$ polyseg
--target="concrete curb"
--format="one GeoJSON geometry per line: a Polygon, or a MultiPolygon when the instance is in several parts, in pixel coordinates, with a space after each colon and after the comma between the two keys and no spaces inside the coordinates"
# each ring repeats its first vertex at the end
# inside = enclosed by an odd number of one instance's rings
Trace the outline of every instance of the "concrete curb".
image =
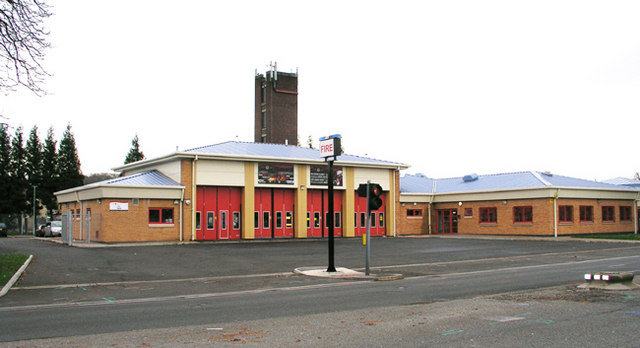
{"type": "Polygon", "coordinates": [[[336,267],[336,272],[327,272],[325,267],[301,267],[294,269],[294,273],[315,277],[340,279],[359,280],[390,281],[402,279],[404,278],[402,274],[373,274],[367,275],[363,272],[356,271],[342,267],[336,267]]]}
{"type": "Polygon", "coordinates": [[[9,290],[17,281],[22,274],[26,269],[30,263],[34,255],[30,255],[23,265],[22,265],[9,281],[5,285],[0,292],[0,297],[4,296],[9,290]]]}
{"type": "Polygon", "coordinates": [[[627,272],[597,272],[595,273],[589,273],[584,276],[586,283],[579,285],[578,288],[585,289],[591,289],[593,288],[609,290],[629,290],[638,288],[639,286],[633,282],[634,277],[633,273],[627,272]]]}

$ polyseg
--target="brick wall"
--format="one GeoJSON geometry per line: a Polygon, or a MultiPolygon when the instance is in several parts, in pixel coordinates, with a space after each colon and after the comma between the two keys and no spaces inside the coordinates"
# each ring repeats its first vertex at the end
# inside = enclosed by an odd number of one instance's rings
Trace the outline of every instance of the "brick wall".
{"type": "Polygon", "coordinates": [[[63,205],[62,211],[76,211],[82,207],[83,218],[73,218],[73,238],[77,240],[87,240],[87,233],[90,233],[90,242],[135,242],[158,241],[175,241],[179,238],[180,218],[179,205],[174,204],[174,200],[160,200],[140,199],[135,202],[131,199],[103,199],[99,201],[95,200],[85,201],[81,204],[76,202],[63,205]],[[149,208],[164,208],[173,210],[173,224],[149,224],[149,208]],[[128,211],[110,211],[109,206],[111,201],[128,202],[128,211]],[[85,222],[87,209],[91,209],[91,218],[90,231],[87,231],[85,222]],[[81,231],[80,223],[84,224],[81,231]]]}
{"type": "Polygon", "coordinates": [[[272,76],[268,75],[258,75],[255,79],[255,117],[254,142],[261,142],[263,132],[262,123],[262,111],[266,110],[266,126],[264,130],[267,143],[278,143],[283,144],[286,142],[291,145],[297,145],[297,101],[298,81],[297,74],[284,73],[278,72],[278,78],[275,84],[272,76]],[[263,96],[262,85],[266,86],[263,96]]]}
{"type": "Polygon", "coordinates": [[[405,203],[405,205],[399,204],[396,210],[397,214],[396,217],[397,235],[429,234],[428,225],[428,203],[417,203],[414,205],[411,203],[405,203]],[[422,211],[422,216],[407,216],[407,212],[409,209],[422,211]]]}
{"type": "MultiPolygon", "coordinates": [[[[465,234],[508,235],[527,235],[554,236],[554,203],[552,198],[539,199],[468,202],[464,202],[461,206],[457,203],[437,203],[433,205],[431,214],[432,228],[432,233],[437,234],[437,209],[456,209],[458,217],[458,233],[465,234]],[[533,218],[531,223],[514,222],[514,207],[532,207],[533,218]],[[497,212],[497,223],[480,223],[480,208],[492,208],[495,207],[497,212]],[[471,216],[465,216],[465,209],[471,209],[471,216]]],[[[564,199],[558,199],[557,206],[565,205],[573,207],[573,222],[558,222],[558,235],[564,235],[598,233],[610,233],[633,232],[634,228],[634,206],[633,201],[610,200],[564,199]],[[593,222],[580,222],[580,205],[593,206],[593,222]],[[602,222],[602,206],[612,206],[614,210],[614,222],[602,222]],[[630,207],[631,215],[631,220],[625,221],[620,221],[620,206],[630,207]]],[[[428,203],[405,203],[404,206],[398,203],[397,227],[399,235],[429,234],[428,217],[428,203]],[[416,209],[422,211],[422,217],[408,216],[407,211],[411,209],[416,209]]]]}

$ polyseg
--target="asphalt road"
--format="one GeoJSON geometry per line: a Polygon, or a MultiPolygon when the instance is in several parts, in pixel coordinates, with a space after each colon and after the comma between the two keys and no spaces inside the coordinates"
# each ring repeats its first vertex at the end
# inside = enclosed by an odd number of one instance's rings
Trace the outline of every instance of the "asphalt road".
{"type": "MultiPolygon", "coordinates": [[[[326,241],[294,241],[270,243],[231,243],[113,248],[72,248],[32,239],[6,239],[0,241],[0,253],[16,252],[34,254],[34,261],[19,284],[0,300],[0,341],[9,342],[19,340],[130,332],[135,330],[164,329],[221,323],[285,321],[291,318],[354,313],[361,311],[390,313],[399,306],[429,306],[436,303],[470,299],[482,296],[579,283],[584,273],[605,270],[640,272],[640,246],[635,244],[603,243],[585,243],[580,241],[426,238],[396,238],[372,240],[372,263],[375,272],[399,272],[407,277],[401,281],[379,282],[310,278],[290,273],[294,267],[326,264],[326,241]]],[[[336,265],[357,269],[364,265],[364,250],[357,240],[336,240],[336,265]]],[[[639,304],[628,302],[629,313],[639,304]]]]}

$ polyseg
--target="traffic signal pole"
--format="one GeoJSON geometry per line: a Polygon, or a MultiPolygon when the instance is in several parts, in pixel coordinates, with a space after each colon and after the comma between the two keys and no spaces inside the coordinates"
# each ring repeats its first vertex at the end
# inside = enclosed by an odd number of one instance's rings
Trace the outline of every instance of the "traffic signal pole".
{"type": "Polygon", "coordinates": [[[370,199],[370,179],[367,182],[367,191],[366,197],[367,205],[367,216],[366,239],[366,254],[365,269],[365,273],[367,276],[370,275],[370,238],[371,216],[371,211],[368,203],[370,199]]]}

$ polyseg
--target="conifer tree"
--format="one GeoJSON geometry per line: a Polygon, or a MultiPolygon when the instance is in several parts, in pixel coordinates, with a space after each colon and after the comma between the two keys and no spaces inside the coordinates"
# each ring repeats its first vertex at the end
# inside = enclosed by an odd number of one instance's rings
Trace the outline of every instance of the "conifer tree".
{"type": "Polygon", "coordinates": [[[57,190],[62,190],[79,186],[83,184],[84,177],[81,171],[79,159],[73,134],[71,132],[71,125],[68,124],[60,144],[58,152],[58,158],[56,170],[59,179],[58,181],[57,190]]]}
{"type": "MultiPolygon", "coordinates": [[[[35,186],[38,192],[41,188],[43,177],[43,170],[42,166],[43,162],[43,146],[38,136],[37,126],[34,126],[31,131],[25,147],[26,159],[25,166],[26,164],[26,170],[27,188],[32,188],[35,186]]],[[[33,195],[27,195],[27,207],[28,211],[33,211],[34,203],[39,211],[41,207],[37,193],[36,198],[36,202],[33,202],[33,195]]]]}
{"type": "Polygon", "coordinates": [[[56,149],[57,145],[57,142],[54,138],[54,133],[53,128],[49,128],[47,134],[43,147],[42,166],[42,178],[43,176],[42,184],[38,191],[38,194],[42,203],[46,207],[49,212],[49,216],[53,216],[53,210],[57,210],[58,207],[56,198],[54,194],[57,190],[59,178],[57,174],[56,165],[58,158],[56,149]]]}
{"type": "Polygon", "coordinates": [[[26,154],[23,145],[23,132],[21,126],[16,129],[15,134],[11,142],[11,147],[9,168],[10,180],[9,199],[11,203],[10,212],[16,214],[27,212],[26,195],[27,182],[26,173],[26,154]]]}
{"type": "Polygon", "coordinates": [[[8,133],[8,126],[5,124],[0,124],[0,214],[7,214],[11,213],[11,203],[10,199],[11,189],[10,162],[10,156],[11,150],[10,141],[10,137],[8,133]]]}
{"type": "Polygon", "coordinates": [[[137,133],[131,142],[132,146],[127,155],[125,159],[124,164],[126,164],[143,160],[145,157],[143,153],[140,149],[139,140],[137,135],[137,133]]]}

